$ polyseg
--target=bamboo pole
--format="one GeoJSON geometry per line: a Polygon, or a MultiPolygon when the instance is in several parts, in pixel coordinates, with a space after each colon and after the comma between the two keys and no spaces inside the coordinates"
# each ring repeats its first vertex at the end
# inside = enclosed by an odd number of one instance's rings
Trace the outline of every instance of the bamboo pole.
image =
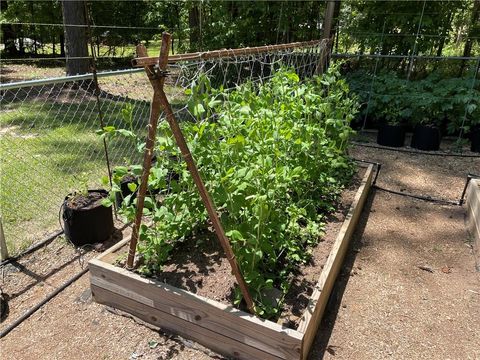
{"type": "MultiPolygon", "coordinates": [[[[235,49],[226,49],[203,52],[189,53],[173,55],[168,58],[168,63],[173,63],[192,60],[204,60],[218,58],[232,57],[246,55],[256,54],[274,51],[285,50],[317,45],[324,46],[328,43],[324,40],[312,40],[314,41],[297,42],[286,44],[261,46],[257,47],[251,47],[235,49]]],[[[144,67],[150,65],[154,65],[158,63],[158,58],[145,56],[131,60],[134,67],[144,67]]]]}
{"type": "MultiPolygon", "coordinates": [[[[164,82],[164,78],[160,78],[158,81],[151,81],[154,88],[154,93],[150,109],[150,116],[143,163],[143,169],[140,186],[137,197],[137,203],[136,214],[132,232],[127,261],[127,268],[132,269],[134,264],[134,260],[141,222],[143,213],[145,196],[148,185],[148,179],[151,167],[151,163],[157,128],[158,120],[161,113],[161,105],[159,99],[159,91],[164,82]]],[[[159,63],[165,66],[168,58],[169,44],[163,38],[160,54],[159,63]]],[[[147,55],[146,49],[143,45],[139,45],[136,50],[138,56],[143,56],[147,55]]],[[[155,70],[153,66],[147,66],[145,69],[149,77],[155,77],[155,70]]]]}
{"type": "MultiPolygon", "coordinates": [[[[167,33],[162,33],[162,48],[158,62],[159,72],[157,72],[152,64],[145,65],[145,70],[154,90],[150,120],[152,125],[152,118],[154,113],[153,108],[157,109],[160,105],[164,112],[175,139],[200,194],[214,228],[219,241],[224,251],[232,269],[234,275],[250,312],[254,313],[254,304],[247,285],[237,262],[229,241],[225,233],[216,210],[215,205],[208,192],[199,173],[194,160],[189,149],[182,132],[176,120],[163,88],[168,60],[168,51],[171,35],[167,33]]],[[[138,228],[140,224],[136,220],[134,228],[137,227],[136,238],[134,238],[135,232],[132,232],[132,239],[130,243],[129,260],[131,260],[131,264],[127,261],[128,265],[132,267],[138,235],[138,228]]],[[[146,48],[142,45],[137,46],[137,54],[140,56],[147,55],[146,48]]],[[[142,185],[144,184],[143,179],[146,173],[145,183],[147,182],[150,166],[146,172],[145,165],[142,177],[142,185]]],[[[141,215],[142,211],[140,211],[140,218],[138,218],[139,209],[138,211],[139,204],[137,203],[137,220],[141,221],[141,215]]],[[[140,187],[138,198],[141,196],[142,187],[140,187]]],[[[149,147],[147,143],[145,155],[147,154],[149,147]]],[[[155,119],[155,131],[156,129],[156,123],[158,116],[155,119]]],[[[143,191],[147,191],[145,185],[143,191]]],[[[150,135],[147,140],[151,139],[150,135]]]]}

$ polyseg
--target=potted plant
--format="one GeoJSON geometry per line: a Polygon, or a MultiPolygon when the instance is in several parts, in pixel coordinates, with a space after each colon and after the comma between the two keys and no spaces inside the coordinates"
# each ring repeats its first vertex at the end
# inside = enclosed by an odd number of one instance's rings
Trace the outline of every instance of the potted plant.
{"type": "Polygon", "coordinates": [[[439,125],[443,119],[444,115],[441,106],[442,99],[437,97],[432,93],[428,92],[420,92],[420,96],[413,101],[412,100],[413,106],[412,117],[414,128],[413,134],[411,142],[411,147],[421,150],[431,151],[438,150],[440,146],[441,136],[439,125]]]}
{"type": "Polygon", "coordinates": [[[108,191],[101,189],[89,190],[85,185],[82,190],[72,192],[66,196],[62,206],[63,229],[66,236],[74,245],[79,246],[103,242],[109,238],[113,232],[114,228],[112,210],[110,206],[106,206],[107,204],[108,191]]]}
{"type": "Polygon", "coordinates": [[[397,99],[392,99],[388,102],[385,102],[380,114],[384,121],[379,127],[377,135],[377,143],[380,145],[392,147],[400,147],[404,146],[405,138],[405,129],[401,121],[407,114],[406,109],[402,109],[397,99]]]}
{"type": "Polygon", "coordinates": [[[471,152],[480,152],[480,91],[475,89],[469,89],[465,86],[458,89],[453,99],[454,108],[449,114],[447,129],[448,133],[453,134],[462,134],[464,138],[469,138],[471,142],[471,152]]]}

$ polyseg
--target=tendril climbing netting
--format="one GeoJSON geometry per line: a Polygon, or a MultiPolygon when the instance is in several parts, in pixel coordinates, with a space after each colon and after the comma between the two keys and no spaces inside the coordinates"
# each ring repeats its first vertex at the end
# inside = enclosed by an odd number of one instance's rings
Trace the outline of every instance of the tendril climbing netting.
{"type": "MultiPolygon", "coordinates": [[[[275,287],[284,294],[288,291],[290,275],[298,265],[308,260],[310,246],[316,244],[322,234],[325,214],[332,209],[333,201],[353,172],[345,151],[350,130],[348,124],[355,114],[356,102],[348,96],[348,87],[338,76],[338,69],[334,65],[324,76],[314,77],[325,58],[323,42],[292,49],[176,63],[170,67],[164,88],[207,190],[214,202],[222,224],[253,297],[257,314],[267,317],[275,316],[281,310],[281,300],[273,302],[266,294],[275,287]]],[[[154,165],[150,173],[144,215],[150,218],[152,226],[142,226],[138,249],[144,260],[141,272],[157,273],[181,244],[192,253],[192,248],[209,239],[216,242],[207,213],[194,183],[166,121],[160,121],[154,152],[154,165]]],[[[125,188],[121,212],[131,221],[135,213],[134,196],[142,166],[131,164],[114,170],[115,191],[119,193],[126,175],[133,182],[125,188]]],[[[241,293],[232,287],[234,302],[241,304],[241,293]]]]}

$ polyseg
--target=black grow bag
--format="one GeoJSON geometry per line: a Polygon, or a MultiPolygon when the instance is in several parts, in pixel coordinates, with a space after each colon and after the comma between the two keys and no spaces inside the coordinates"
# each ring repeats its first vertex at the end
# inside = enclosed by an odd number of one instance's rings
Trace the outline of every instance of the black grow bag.
{"type": "Polygon", "coordinates": [[[385,124],[380,126],[377,135],[377,144],[385,146],[394,147],[400,147],[404,146],[405,138],[405,130],[403,126],[399,125],[393,125],[385,124]]]}
{"type": "Polygon", "coordinates": [[[440,146],[441,136],[438,127],[431,126],[417,125],[414,130],[411,142],[411,147],[416,149],[429,151],[434,150],[438,150],[440,146]]]}
{"type": "Polygon", "coordinates": [[[120,188],[121,192],[119,192],[115,193],[115,200],[117,208],[120,208],[122,204],[123,199],[130,195],[132,195],[130,199],[130,203],[131,202],[135,199],[137,194],[137,190],[136,189],[134,193],[129,189],[128,185],[133,183],[137,185],[138,179],[138,177],[131,175],[126,175],[125,177],[121,179],[120,184],[120,188]]]}
{"type": "MultiPolygon", "coordinates": [[[[63,215],[64,231],[66,236],[74,245],[78,246],[103,242],[110,237],[114,230],[112,208],[104,206],[100,203],[79,208],[72,208],[69,204],[69,200],[73,194],[71,194],[65,198],[63,205],[63,215]]],[[[108,196],[108,192],[104,190],[88,190],[88,194],[98,193],[104,198],[108,196]]]]}
{"type": "Polygon", "coordinates": [[[480,152],[480,126],[476,126],[472,128],[470,135],[471,147],[471,151],[474,152],[480,152]]]}

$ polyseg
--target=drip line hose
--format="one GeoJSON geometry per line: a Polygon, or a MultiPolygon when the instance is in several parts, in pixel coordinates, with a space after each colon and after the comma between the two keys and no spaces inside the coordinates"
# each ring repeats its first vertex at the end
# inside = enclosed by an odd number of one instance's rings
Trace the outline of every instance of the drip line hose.
{"type": "Polygon", "coordinates": [[[458,201],[454,201],[445,199],[437,198],[426,196],[411,194],[398,191],[392,190],[386,188],[380,187],[376,185],[372,185],[375,189],[386,192],[390,193],[407,197],[414,198],[420,200],[427,201],[440,204],[447,205],[456,205],[456,206],[460,205],[458,201]]]}
{"type": "Polygon", "coordinates": [[[371,164],[376,166],[376,171],[372,184],[373,185],[375,186],[378,177],[381,170],[382,164],[378,162],[376,162],[360,159],[352,158],[353,161],[364,163],[371,164]]]}
{"type": "Polygon", "coordinates": [[[23,252],[15,256],[6,259],[0,263],[0,266],[2,266],[12,262],[16,261],[29,254],[37,250],[42,247],[46,246],[52,242],[56,238],[64,233],[63,230],[61,230],[54,233],[45,239],[35,244],[23,252]]]}
{"type": "Polygon", "coordinates": [[[401,148],[397,148],[387,147],[375,145],[353,141],[351,141],[351,144],[362,147],[372,148],[390,151],[407,153],[425,155],[444,157],[450,157],[473,158],[480,158],[480,155],[461,154],[442,152],[438,151],[436,152],[432,152],[417,150],[413,150],[401,148]]]}
{"type": "Polygon", "coordinates": [[[90,269],[85,268],[74,276],[61,285],[61,286],[51,293],[44,299],[31,308],[20,317],[0,332],[0,338],[3,338],[5,336],[33,314],[49,301],[77,280],[86,273],[90,269]]]}
{"type": "Polygon", "coordinates": [[[376,184],[382,165],[381,163],[360,159],[353,158],[351,159],[357,162],[371,164],[376,166],[376,173],[374,179],[372,183],[372,187],[378,190],[390,193],[397,195],[414,198],[420,200],[446,205],[451,205],[462,206],[465,200],[465,196],[468,185],[472,178],[480,178],[480,175],[469,173],[466,180],[461,196],[459,200],[451,200],[426,196],[407,193],[393,190],[381,187],[376,184]]]}

